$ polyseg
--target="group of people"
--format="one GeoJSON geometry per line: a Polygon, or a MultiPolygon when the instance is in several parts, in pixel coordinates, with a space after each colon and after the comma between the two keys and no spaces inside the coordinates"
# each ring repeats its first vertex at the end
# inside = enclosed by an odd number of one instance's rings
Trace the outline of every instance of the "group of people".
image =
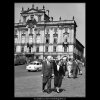
{"type": "Polygon", "coordinates": [[[54,78],[54,91],[58,93],[61,91],[59,91],[62,84],[62,81],[65,77],[66,76],[69,78],[74,77],[72,78],[76,78],[78,74],[78,73],[82,75],[82,65],[80,61],[73,58],[72,60],[71,58],[67,59],[68,58],[64,57],[59,60],[52,60],[54,59],[50,56],[48,56],[47,59],[46,58],[43,62],[42,71],[42,76],[41,74],[42,78],[42,91],[44,92],[51,93],[51,81],[53,76],[54,78]],[[46,84],[47,86],[47,91],[45,88],[46,84]]]}

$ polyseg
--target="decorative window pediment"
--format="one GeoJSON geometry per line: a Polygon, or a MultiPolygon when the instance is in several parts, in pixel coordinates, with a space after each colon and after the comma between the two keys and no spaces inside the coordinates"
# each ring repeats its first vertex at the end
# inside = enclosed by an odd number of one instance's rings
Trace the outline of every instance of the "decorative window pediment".
{"type": "Polygon", "coordinates": [[[66,32],[62,34],[64,35],[62,36],[69,35],[69,34],[70,33],[66,32]]]}
{"type": "Polygon", "coordinates": [[[30,32],[29,36],[33,36],[32,32],[31,34],[30,32]]]}
{"type": "Polygon", "coordinates": [[[53,35],[53,37],[58,37],[58,34],[55,32],[53,35]]]}
{"type": "Polygon", "coordinates": [[[27,34],[22,33],[22,36],[25,36],[27,34]]]}
{"type": "Polygon", "coordinates": [[[50,37],[50,34],[45,34],[45,37],[48,38],[50,37]]]}

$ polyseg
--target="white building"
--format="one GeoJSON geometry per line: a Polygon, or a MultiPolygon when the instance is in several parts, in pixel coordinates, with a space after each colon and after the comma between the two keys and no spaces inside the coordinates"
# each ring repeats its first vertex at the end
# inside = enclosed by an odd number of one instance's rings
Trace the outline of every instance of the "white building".
{"type": "Polygon", "coordinates": [[[58,21],[53,21],[53,16],[51,19],[49,16],[49,9],[48,11],[48,15],[47,13],[44,6],[43,5],[43,9],[34,8],[34,5],[31,6],[33,7],[24,11],[23,7],[22,10],[20,14],[23,19],[24,20],[20,20],[19,23],[15,23],[14,27],[15,43],[15,54],[19,54],[22,53],[26,54],[30,54],[34,55],[34,59],[35,58],[43,59],[43,55],[45,57],[48,55],[52,55],[50,56],[57,57],[68,56],[72,58],[75,57],[79,58],[83,56],[84,47],[76,38],[76,27],[77,27],[76,23],[74,19],[74,16],[72,20],[61,20],[61,18],[60,17],[58,21]],[[62,45],[64,44],[69,44],[66,46],[62,45]]]}

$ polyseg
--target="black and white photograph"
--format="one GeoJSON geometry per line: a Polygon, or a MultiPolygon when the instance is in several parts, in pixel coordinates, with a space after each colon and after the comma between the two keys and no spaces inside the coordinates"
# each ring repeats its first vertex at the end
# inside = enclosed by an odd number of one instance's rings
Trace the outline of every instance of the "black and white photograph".
{"type": "Polygon", "coordinates": [[[22,2],[24,3],[14,3],[14,97],[86,97],[86,56],[85,52],[86,49],[85,44],[86,46],[85,33],[85,10],[86,4],[84,3],[33,3],[26,3],[22,2]]]}

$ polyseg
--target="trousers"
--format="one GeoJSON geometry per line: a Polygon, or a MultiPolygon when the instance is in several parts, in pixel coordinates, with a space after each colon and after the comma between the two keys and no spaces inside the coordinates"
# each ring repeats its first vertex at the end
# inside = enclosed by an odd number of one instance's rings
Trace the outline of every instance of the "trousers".
{"type": "Polygon", "coordinates": [[[42,86],[42,90],[44,90],[46,85],[47,85],[47,91],[50,91],[51,87],[51,79],[53,78],[49,77],[46,76],[42,78],[44,79],[41,81],[43,81],[42,86]]]}

